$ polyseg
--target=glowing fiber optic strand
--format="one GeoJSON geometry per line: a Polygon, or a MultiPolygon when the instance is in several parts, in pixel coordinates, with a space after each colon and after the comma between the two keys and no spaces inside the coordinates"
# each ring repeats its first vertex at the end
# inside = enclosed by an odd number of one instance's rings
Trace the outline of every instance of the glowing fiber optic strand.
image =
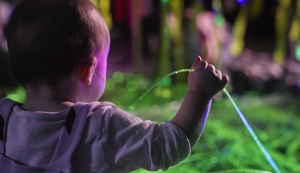
{"type": "MultiPolygon", "coordinates": [[[[273,160],[271,156],[264,147],[251,127],[242,113],[226,89],[224,88],[223,90],[224,92],[230,100],[237,112],[240,118],[249,132],[252,137],[264,155],[271,166],[276,172],[276,173],[280,173],[280,171],[274,160],[273,160]]],[[[177,74],[183,72],[192,72],[195,70],[193,69],[182,69],[170,73],[161,79],[153,85],[141,96],[132,104],[128,107],[132,110],[134,110],[135,107],[134,106],[140,101],[155,87],[163,80],[175,74],[177,74]]]]}
{"type": "Polygon", "coordinates": [[[280,173],[280,171],[276,164],[269,153],[267,151],[262,144],[258,138],[255,134],[251,127],[240,110],[233,100],[232,98],[225,88],[223,90],[224,92],[230,100],[231,101],[239,116],[242,121],[251,135],[254,140],[259,147],[261,151],[262,151],[266,158],[269,163],[276,172],[276,173],[280,173]]]}
{"type": "Polygon", "coordinates": [[[133,110],[135,109],[135,105],[143,99],[148,93],[162,81],[167,78],[175,74],[177,74],[183,72],[192,72],[195,70],[193,69],[180,69],[182,70],[178,70],[170,73],[165,76],[153,85],[141,96],[132,104],[129,107],[129,109],[133,110]]]}

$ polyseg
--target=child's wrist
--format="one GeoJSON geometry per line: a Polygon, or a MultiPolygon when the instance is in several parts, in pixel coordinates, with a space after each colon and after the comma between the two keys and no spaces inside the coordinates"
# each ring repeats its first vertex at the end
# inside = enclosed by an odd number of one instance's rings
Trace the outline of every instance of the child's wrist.
{"type": "Polygon", "coordinates": [[[200,97],[202,97],[202,99],[205,99],[210,100],[214,97],[211,97],[204,93],[191,90],[188,90],[188,93],[192,94],[197,95],[200,97]]]}

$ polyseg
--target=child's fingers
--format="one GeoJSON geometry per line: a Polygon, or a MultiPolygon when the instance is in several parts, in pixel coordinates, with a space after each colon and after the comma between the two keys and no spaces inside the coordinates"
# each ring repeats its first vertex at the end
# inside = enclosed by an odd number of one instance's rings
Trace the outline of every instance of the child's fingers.
{"type": "Polygon", "coordinates": [[[198,68],[201,70],[203,70],[207,68],[208,67],[208,63],[204,60],[203,60],[197,64],[198,68]]]}
{"type": "Polygon", "coordinates": [[[196,69],[197,65],[200,61],[202,61],[201,57],[199,56],[198,55],[192,65],[192,69],[196,69]]]}
{"type": "Polygon", "coordinates": [[[208,64],[207,69],[213,72],[215,72],[215,68],[212,64],[208,64]]]}
{"type": "Polygon", "coordinates": [[[222,74],[220,70],[215,70],[215,73],[217,77],[221,80],[222,80],[222,74]]]}
{"type": "Polygon", "coordinates": [[[207,70],[208,70],[214,73],[216,77],[218,77],[221,81],[224,87],[228,82],[229,80],[229,77],[227,75],[223,74],[222,74],[220,70],[216,70],[214,66],[215,65],[210,64],[207,66],[207,70]]]}
{"type": "Polygon", "coordinates": [[[224,83],[224,87],[229,81],[229,77],[227,75],[223,74],[222,75],[222,80],[224,83]]]}

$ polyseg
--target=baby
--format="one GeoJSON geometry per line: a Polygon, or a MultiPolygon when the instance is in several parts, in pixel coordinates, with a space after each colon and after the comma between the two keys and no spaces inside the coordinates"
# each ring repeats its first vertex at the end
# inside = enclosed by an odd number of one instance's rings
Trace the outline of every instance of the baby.
{"type": "Polygon", "coordinates": [[[198,141],[203,131],[210,107],[212,99],[216,93],[223,89],[228,82],[228,77],[199,57],[197,57],[192,65],[193,70],[188,77],[188,90],[184,100],[177,113],[172,120],[166,121],[160,124],[148,120],[144,121],[118,108],[111,103],[103,102],[97,102],[104,92],[106,77],[107,57],[110,45],[109,31],[104,20],[95,6],[87,0],[24,0],[16,6],[9,21],[7,33],[8,46],[11,64],[14,77],[26,89],[26,100],[24,104],[17,104],[11,110],[6,136],[5,156],[25,165],[45,167],[52,161],[59,138],[69,113],[73,106],[79,103],[96,104],[88,115],[80,116],[88,116],[84,128],[80,141],[71,158],[71,165],[73,172],[129,172],[141,168],[149,170],[167,169],[171,166],[175,165],[190,155],[192,149],[198,141]]]}

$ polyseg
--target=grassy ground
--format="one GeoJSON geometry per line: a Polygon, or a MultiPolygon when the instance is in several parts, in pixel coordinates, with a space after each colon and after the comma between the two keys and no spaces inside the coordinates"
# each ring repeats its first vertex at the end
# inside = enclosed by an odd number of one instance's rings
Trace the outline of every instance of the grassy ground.
{"type": "MultiPolygon", "coordinates": [[[[187,173],[200,172],[239,172],[243,173],[252,172],[275,172],[245,127],[228,98],[223,93],[218,100],[214,100],[208,120],[203,134],[199,142],[193,150],[191,156],[186,159],[178,165],[170,168],[167,173],[183,172],[187,173]]],[[[252,127],[257,136],[283,173],[293,173],[300,172],[300,138],[299,134],[300,126],[300,118],[298,109],[299,97],[292,96],[287,93],[273,93],[269,95],[260,96],[253,92],[244,96],[234,96],[234,100],[252,127]]],[[[114,103],[119,107],[129,112],[134,115],[142,118],[160,122],[171,119],[175,114],[181,103],[187,88],[186,84],[181,84],[171,85],[171,79],[167,79],[161,82],[141,100],[135,103],[135,101],[155,82],[149,80],[141,75],[127,74],[116,72],[107,82],[107,89],[100,101],[109,101],[114,103]],[[133,105],[135,109],[128,109],[133,105]]],[[[10,93],[9,97],[16,100],[22,101],[25,97],[23,88],[20,88],[10,93]]],[[[134,172],[141,173],[149,172],[141,169],[134,172]]]]}

